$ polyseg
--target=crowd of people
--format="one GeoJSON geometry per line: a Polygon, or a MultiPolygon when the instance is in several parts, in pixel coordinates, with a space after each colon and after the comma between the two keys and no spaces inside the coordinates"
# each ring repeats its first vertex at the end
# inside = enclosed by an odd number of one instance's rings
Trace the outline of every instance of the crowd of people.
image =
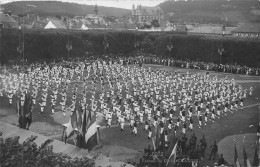
{"type": "MultiPolygon", "coordinates": [[[[176,166],[180,166],[183,167],[185,166],[190,167],[197,166],[199,165],[201,160],[205,158],[209,160],[214,159],[212,160],[216,160],[216,155],[218,152],[218,146],[215,141],[210,147],[210,154],[206,156],[205,151],[207,147],[207,142],[205,137],[203,134],[203,136],[198,142],[196,136],[194,132],[189,139],[184,135],[182,136],[180,140],[174,139],[172,140],[178,142],[177,153],[178,153],[176,159],[176,166]]],[[[164,158],[162,153],[160,152],[155,152],[149,145],[148,148],[144,148],[144,155],[140,160],[140,166],[146,166],[144,165],[155,166],[160,166],[160,161],[156,161],[156,159],[162,159],[164,158]]],[[[223,154],[220,154],[220,158],[215,162],[215,166],[228,165],[223,156],[223,154]]]]}
{"type": "MultiPolygon", "coordinates": [[[[85,61],[73,62],[63,61],[59,63],[48,64],[44,63],[32,64],[28,66],[22,72],[20,66],[15,69],[2,68],[0,78],[0,94],[1,98],[8,98],[10,107],[15,105],[14,97],[21,99],[22,107],[24,102],[26,93],[32,96],[34,106],[39,106],[40,110],[35,112],[54,114],[56,112],[61,112],[65,117],[68,110],[72,114],[75,110],[79,122],[82,115],[77,108],[80,107],[89,111],[94,116],[98,114],[103,114],[108,128],[115,122],[119,125],[122,132],[126,131],[125,125],[129,123],[133,136],[138,134],[138,126],[143,128],[147,133],[147,140],[151,140],[155,136],[157,132],[164,136],[165,149],[169,147],[169,135],[182,135],[180,146],[183,154],[195,159],[197,155],[196,151],[200,150],[200,156],[204,157],[205,150],[207,146],[205,137],[200,142],[200,149],[197,148],[196,136],[194,135],[189,142],[185,137],[186,133],[194,130],[194,128],[204,128],[208,123],[213,123],[228,114],[236,112],[242,108],[245,100],[248,95],[252,95],[253,89],[244,89],[236,84],[235,79],[221,78],[207,74],[197,74],[183,73],[179,71],[172,72],[164,70],[123,65],[132,62],[121,59],[111,61],[97,60],[90,63],[85,61]],[[57,106],[61,106],[61,109],[56,109],[57,106]]],[[[169,60],[160,60],[159,64],[172,66],[172,63],[179,63],[184,65],[188,62],[173,62],[169,60]]],[[[139,62],[150,63],[154,63],[154,60],[143,59],[139,59],[139,62]]],[[[189,68],[197,63],[190,63],[189,68]]],[[[215,157],[214,151],[211,158],[215,157]]]]}
{"type": "MultiPolygon", "coordinates": [[[[144,57],[139,60],[143,63],[150,64],[158,64],[167,66],[171,66],[175,67],[193,69],[206,70],[211,71],[229,73],[246,75],[259,76],[260,76],[260,68],[256,67],[250,67],[243,65],[239,65],[223,64],[219,64],[200,61],[186,60],[181,60],[169,58],[163,58],[152,56],[147,56],[149,57],[144,57]]],[[[134,61],[135,61],[135,59],[131,60],[134,61]]]]}

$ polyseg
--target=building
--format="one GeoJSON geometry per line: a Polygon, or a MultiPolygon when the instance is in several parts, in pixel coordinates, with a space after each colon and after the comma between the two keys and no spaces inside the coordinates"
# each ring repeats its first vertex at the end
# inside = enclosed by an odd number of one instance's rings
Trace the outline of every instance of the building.
{"type": "Polygon", "coordinates": [[[18,28],[18,22],[15,21],[13,17],[12,17],[10,13],[0,13],[0,28],[18,28]]]}
{"type": "Polygon", "coordinates": [[[20,18],[19,24],[23,27],[27,29],[32,29],[36,26],[33,25],[36,24],[36,23],[41,21],[39,16],[37,15],[39,14],[28,14],[24,16],[25,17],[20,18]]]}
{"type": "Polygon", "coordinates": [[[54,19],[49,19],[48,22],[44,28],[45,29],[66,29],[66,25],[65,24],[62,20],[54,19]]]}
{"type": "Polygon", "coordinates": [[[141,5],[137,5],[136,9],[134,4],[132,7],[132,17],[134,18],[135,22],[140,24],[141,23],[152,22],[152,20],[158,20],[159,23],[161,23],[163,17],[162,13],[163,13],[161,8],[159,6],[153,7],[142,7],[141,5]]]}
{"type": "Polygon", "coordinates": [[[241,25],[237,28],[232,31],[232,36],[236,37],[240,37],[255,38],[260,38],[260,23],[248,23],[241,25]]]}
{"type": "Polygon", "coordinates": [[[34,23],[32,28],[35,29],[44,29],[48,23],[48,20],[40,20],[42,21],[38,21],[34,23]]]}
{"type": "Polygon", "coordinates": [[[89,29],[87,24],[85,23],[81,20],[80,20],[72,19],[74,20],[70,20],[70,28],[80,30],[88,30],[89,29]]]}

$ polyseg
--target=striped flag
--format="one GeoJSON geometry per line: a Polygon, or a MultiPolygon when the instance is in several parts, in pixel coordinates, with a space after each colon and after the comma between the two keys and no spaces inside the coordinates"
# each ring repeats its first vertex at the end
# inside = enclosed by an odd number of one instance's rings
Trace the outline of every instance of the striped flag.
{"type": "MultiPolygon", "coordinates": [[[[90,120],[89,127],[87,130],[87,131],[85,135],[86,148],[90,151],[98,144],[97,137],[98,133],[97,131],[97,127],[98,125],[96,123],[96,117],[90,118],[89,117],[91,114],[88,114],[88,117],[87,119],[90,120]]],[[[88,112],[90,113],[90,111],[88,112]]]]}
{"type": "Polygon", "coordinates": [[[167,166],[169,162],[171,157],[174,156],[174,159],[173,164],[175,164],[177,152],[177,149],[178,141],[177,141],[173,149],[172,150],[172,151],[167,161],[166,167],[167,166]]]}
{"type": "Polygon", "coordinates": [[[86,148],[85,139],[84,135],[85,137],[87,127],[86,126],[87,122],[85,121],[87,121],[86,116],[86,107],[85,110],[83,112],[82,124],[80,130],[80,135],[78,143],[78,146],[81,148],[86,148]]]}
{"type": "Polygon", "coordinates": [[[85,110],[83,112],[82,123],[81,127],[80,132],[84,137],[86,132],[87,127],[86,126],[87,122],[86,115],[86,107],[85,110]]]}
{"type": "Polygon", "coordinates": [[[170,143],[169,147],[166,152],[165,154],[165,158],[168,159],[170,156],[173,149],[175,145],[178,140],[179,139],[175,139],[175,137],[173,137],[170,143]]]}
{"type": "MultiPolygon", "coordinates": [[[[67,139],[71,134],[74,130],[78,131],[77,126],[77,117],[75,109],[70,117],[70,119],[68,123],[64,124],[63,123],[64,128],[63,133],[63,135],[65,131],[65,145],[67,141],[67,139]]],[[[63,141],[63,136],[62,139],[63,141]]]]}
{"type": "Polygon", "coordinates": [[[234,141],[235,150],[234,159],[235,167],[240,167],[240,163],[239,163],[237,151],[236,146],[235,139],[234,141]]]}

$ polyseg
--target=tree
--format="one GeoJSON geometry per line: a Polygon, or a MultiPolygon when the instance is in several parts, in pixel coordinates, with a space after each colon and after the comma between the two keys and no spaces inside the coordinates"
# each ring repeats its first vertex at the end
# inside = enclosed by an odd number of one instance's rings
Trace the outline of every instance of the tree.
{"type": "Polygon", "coordinates": [[[1,158],[0,165],[2,167],[10,167],[19,166],[30,167],[37,166],[41,167],[48,166],[75,167],[83,166],[94,167],[94,159],[89,159],[85,157],[83,158],[72,158],[66,154],[58,153],[53,153],[53,147],[48,145],[54,140],[52,139],[47,139],[39,148],[34,141],[37,139],[37,136],[32,136],[28,138],[21,144],[19,142],[19,137],[17,136],[5,139],[1,137],[1,132],[0,134],[0,160],[1,158]]]}
{"type": "Polygon", "coordinates": [[[152,20],[151,25],[154,27],[160,27],[160,25],[158,21],[159,20],[152,20]]]}
{"type": "Polygon", "coordinates": [[[58,19],[61,20],[61,16],[60,15],[57,15],[54,17],[58,19]]]}

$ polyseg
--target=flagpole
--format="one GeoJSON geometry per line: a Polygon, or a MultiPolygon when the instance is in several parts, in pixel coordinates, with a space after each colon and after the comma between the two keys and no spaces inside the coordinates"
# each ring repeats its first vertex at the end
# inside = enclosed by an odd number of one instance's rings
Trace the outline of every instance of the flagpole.
{"type": "Polygon", "coordinates": [[[247,167],[247,161],[246,163],[247,159],[245,159],[245,148],[244,144],[245,140],[245,136],[243,136],[243,153],[244,159],[243,157],[244,161],[244,166],[247,167]]]}
{"type": "Polygon", "coordinates": [[[166,145],[165,136],[165,130],[164,128],[163,135],[163,141],[164,139],[163,144],[163,167],[166,167],[165,160],[165,143],[166,145]]]}
{"type": "Polygon", "coordinates": [[[234,161],[235,165],[234,163],[235,167],[240,167],[240,164],[238,158],[236,146],[236,142],[234,138],[234,144],[235,150],[234,161]]]}

